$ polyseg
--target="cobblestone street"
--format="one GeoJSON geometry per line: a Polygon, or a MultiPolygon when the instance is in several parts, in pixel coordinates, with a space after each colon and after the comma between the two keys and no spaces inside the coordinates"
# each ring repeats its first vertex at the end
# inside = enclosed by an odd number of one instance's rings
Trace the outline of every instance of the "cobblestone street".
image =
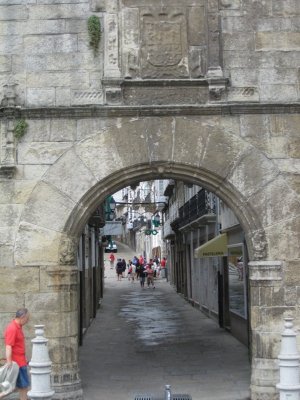
{"type": "MultiPolygon", "coordinates": [[[[121,281],[117,281],[114,270],[110,269],[106,262],[105,295],[97,316],[84,338],[84,343],[80,350],[80,368],[85,400],[132,400],[137,393],[151,393],[163,396],[164,384],[170,384],[174,393],[189,393],[194,400],[240,400],[249,398],[250,370],[247,348],[226,332],[218,327],[216,323],[195,309],[176,293],[169,283],[161,279],[156,280],[156,289],[141,288],[139,282],[131,283],[125,278],[121,281]]],[[[126,247],[121,245],[118,256],[127,259],[134,254],[126,247]]]]}

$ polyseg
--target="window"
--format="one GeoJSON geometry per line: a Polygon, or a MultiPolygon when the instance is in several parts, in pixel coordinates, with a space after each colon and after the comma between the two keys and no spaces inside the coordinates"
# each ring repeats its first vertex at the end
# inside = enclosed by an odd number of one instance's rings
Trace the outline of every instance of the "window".
{"type": "Polygon", "coordinates": [[[228,246],[228,254],[229,292],[229,307],[230,311],[235,313],[247,319],[247,311],[246,304],[247,306],[246,295],[246,287],[244,255],[244,248],[243,244],[237,244],[228,246]]]}

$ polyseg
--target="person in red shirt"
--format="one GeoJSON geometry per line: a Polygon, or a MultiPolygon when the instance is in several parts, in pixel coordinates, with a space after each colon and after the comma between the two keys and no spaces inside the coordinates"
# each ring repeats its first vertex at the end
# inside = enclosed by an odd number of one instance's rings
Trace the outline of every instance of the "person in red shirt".
{"type": "Polygon", "coordinates": [[[167,269],[166,265],[167,261],[166,262],[166,257],[163,257],[163,258],[160,263],[160,267],[161,269],[160,274],[161,278],[167,278],[167,269]]]}
{"type": "Polygon", "coordinates": [[[163,258],[160,263],[161,267],[161,268],[165,268],[166,266],[166,257],[163,257],[163,258]]]}
{"type": "Polygon", "coordinates": [[[8,365],[11,365],[13,360],[17,363],[19,367],[19,374],[17,379],[16,386],[19,391],[20,400],[26,400],[28,391],[30,386],[29,378],[27,370],[27,362],[25,354],[25,341],[24,334],[22,328],[29,320],[29,313],[26,308],[22,308],[17,310],[15,319],[9,324],[7,326],[4,333],[6,356],[6,361],[8,365]]]}
{"type": "Polygon", "coordinates": [[[113,253],[111,253],[109,257],[110,263],[110,269],[113,269],[114,267],[115,257],[113,253]]]}
{"type": "Polygon", "coordinates": [[[140,266],[144,266],[144,259],[142,255],[140,255],[139,260],[139,264],[140,266]]]}

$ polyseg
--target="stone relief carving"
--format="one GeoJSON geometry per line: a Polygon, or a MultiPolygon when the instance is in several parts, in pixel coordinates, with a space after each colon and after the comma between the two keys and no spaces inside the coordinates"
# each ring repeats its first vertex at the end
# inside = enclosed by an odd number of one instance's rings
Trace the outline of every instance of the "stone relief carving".
{"type": "Polygon", "coordinates": [[[106,14],[105,19],[105,30],[106,34],[105,37],[105,62],[104,66],[105,72],[105,76],[112,77],[120,77],[119,64],[119,55],[118,32],[118,18],[117,14],[106,14]]]}
{"type": "Polygon", "coordinates": [[[177,9],[166,8],[162,11],[151,9],[146,9],[141,12],[141,73],[143,78],[179,78],[188,76],[188,53],[187,34],[185,10],[183,8],[177,9]]]}
{"type": "MultiPolygon", "coordinates": [[[[214,45],[214,40],[210,44],[210,63],[214,61],[213,66],[209,65],[208,52],[208,40],[205,35],[205,31],[209,26],[212,31],[216,29],[215,24],[219,21],[215,12],[211,12],[208,18],[204,13],[204,8],[199,6],[190,8],[183,6],[174,7],[164,6],[158,7],[136,5],[132,8],[125,8],[121,13],[122,29],[122,72],[125,79],[143,79],[147,80],[166,79],[207,79],[208,85],[206,101],[218,102],[227,100],[227,91],[228,79],[223,77],[223,72],[219,65],[219,47],[214,45]],[[207,18],[212,20],[206,27],[207,18]],[[196,13],[197,19],[193,14],[196,13]]],[[[141,94],[142,90],[131,89],[124,93],[125,104],[137,104],[138,100],[133,96],[141,94]]],[[[106,103],[110,102],[110,96],[106,95],[106,103]]],[[[153,98],[149,104],[153,104],[153,98]]],[[[165,104],[164,100],[159,104],[165,104]]],[[[200,103],[204,102],[201,97],[200,103]]],[[[183,103],[179,98],[179,103],[183,103]]]]}
{"type": "Polygon", "coordinates": [[[251,399],[252,398],[254,400],[274,400],[279,399],[279,396],[275,393],[262,393],[261,391],[257,392],[258,393],[252,391],[251,399]]]}
{"type": "Polygon", "coordinates": [[[209,88],[210,100],[215,101],[221,100],[222,96],[225,91],[225,87],[211,86],[209,88]]]}
{"type": "Polygon", "coordinates": [[[267,253],[267,242],[264,233],[260,231],[255,231],[252,235],[251,239],[253,251],[253,260],[259,260],[266,259],[267,253]]]}
{"type": "Polygon", "coordinates": [[[210,99],[211,101],[215,101],[226,100],[224,95],[227,93],[227,88],[228,82],[229,80],[227,78],[223,77],[223,73],[221,68],[219,67],[214,67],[209,70],[207,75],[207,79],[209,86],[209,91],[210,99]]]}
{"type": "Polygon", "coordinates": [[[76,105],[97,104],[102,104],[103,100],[103,91],[101,90],[87,91],[83,91],[77,90],[72,93],[72,105],[76,105]]]}
{"type": "Polygon", "coordinates": [[[202,52],[200,48],[195,48],[195,47],[190,49],[189,56],[189,61],[190,73],[192,78],[199,78],[204,76],[203,59],[203,57],[202,52]]]}
{"type": "Polygon", "coordinates": [[[2,163],[6,165],[15,165],[15,155],[14,136],[13,132],[14,128],[14,120],[9,118],[6,122],[5,126],[6,128],[4,134],[5,140],[5,144],[4,146],[5,150],[3,154],[3,156],[2,163]]]}
{"type": "Polygon", "coordinates": [[[139,70],[138,59],[138,55],[132,50],[126,54],[125,68],[125,72],[124,77],[128,79],[134,78],[137,76],[138,68],[139,70]]]}
{"type": "MultiPolygon", "coordinates": [[[[5,118],[1,121],[0,130],[0,177],[3,177],[11,179],[13,176],[15,170],[16,158],[16,151],[15,144],[14,131],[15,119],[14,108],[11,108],[4,111],[5,118]]],[[[1,104],[10,107],[14,107],[16,95],[15,94],[15,84],[11,85],[6,84],[7,90],[3,100],[2,100],[1,104]]]]}
{"type": "Polygon", "coordinates": [[[178,65],[182,59],[183,56],[181,42],[181,24],[177,22],[158,21],[160,22],[148,22],[144,24],[144,34],[146,38],[147,52],[147,59],[150,64],[156,67],[166,67],[178,65]]]}
{"type": "Polygon", "coordinates": [[[60,261],[60,265],[74,265],[76,262],[76,258],[77,246],[76,242],[74,238],[63,237],[60,246],[60,253],[59,251],[60,257],[59,256],[60,261]]]}
{"type": "Polygon", "coordinates": [[[17,104],[17,92],[16,87],[17,89],[18,84],[14,79],[14,78],[10,76],[6,84],[3,85],[3,93],[4,93],[3,97],[1,101],[1,105],[5,107],[15,107],[17,104]]]}

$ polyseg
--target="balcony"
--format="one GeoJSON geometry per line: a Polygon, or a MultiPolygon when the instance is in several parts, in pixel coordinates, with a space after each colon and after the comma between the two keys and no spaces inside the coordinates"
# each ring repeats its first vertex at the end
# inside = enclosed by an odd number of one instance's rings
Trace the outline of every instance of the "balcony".
{"type": "Polygon", "coordinates": [[[172,239],[175,235],[175,233],[172,228],[170,222],[170,220],[166,220],[163,226],[163,234],[162,232],[163,239],[172,239]]]}
{"type": "Polygon", "coordinates": [[[202,189],[179,209],[179,216],[176,220],[172,221],[171,226],[173,230],[184,230],[184,228],[190,229],[191,227],[194,228],[207,225],[216,221],[216,196],[209,192],[204,189],[202,189]]]}

